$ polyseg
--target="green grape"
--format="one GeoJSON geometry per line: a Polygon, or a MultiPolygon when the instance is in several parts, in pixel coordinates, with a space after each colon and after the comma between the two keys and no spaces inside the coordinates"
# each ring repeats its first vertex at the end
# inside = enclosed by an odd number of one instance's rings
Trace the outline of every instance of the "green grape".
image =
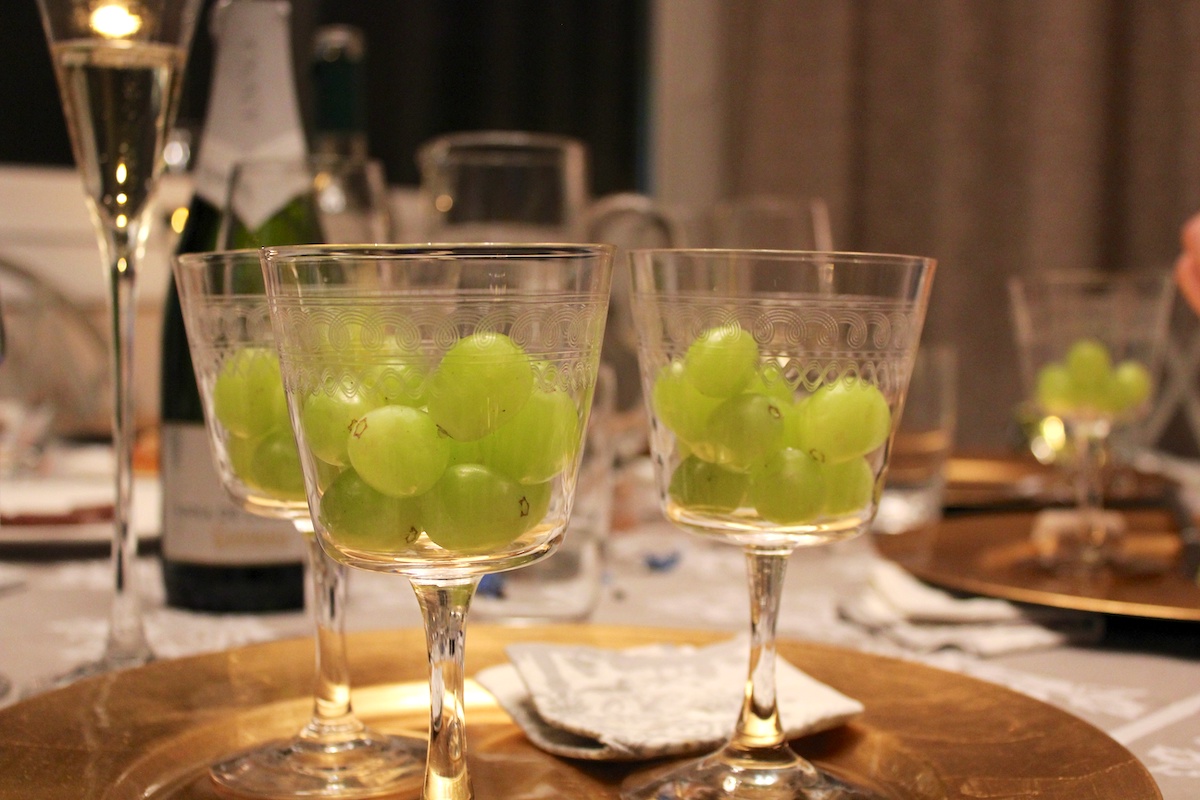
{"type": "Polygon", "coordinates": [[[736,323],[730,323],[705,330],[689,347],[683,359],[685,376],[699,392],[709,397],[726,398],[738,393],[751,381],[757,371],[759,352],[753,336],[736,323]]]}
{"type": "Polygon", "coordinates": [[[1065,363],[1077,404],[1103,408],[1108,404],[1112,377],[1112,363],[1110,354],[1104,344],[1094,339],[1082,339],[1073,343],[1067,352],[1065,363]]]}
{"type": "Polygon", "coordinates": [[[480,461],[500,473],[523,484],[543,483],[560,473],[579,445],[579,420],[575,403],[567,393],[557,390],[547,391],[537,387],[523,407],[509,422],[479,441],[480,461]]]}
{"type": "Polygon", "coordinates": [[[278,357],[274,351],[266,347],[249,346],[239,349],[225,360],[213,385],[212,396],[214,413],[220,424],[233,434],[246,437],[259,436],[277,428],[288,428],[290,425],[278,357]]]}
{"type": "Polygon", "coordinates": [[[880,390],[871,384],[860,380],[849,381],[840,380],[832,384],[824,384],[798,405],[796,421],[786,444],[805,451],[816,460],[826,463],[836,463],[864,456],[885,443],[891,431],[891,413],[886,399],[880,390]]]}
{"type": "Polygon", "coordinates": [[[331,395],[323,392],[306,397],[302,405],[301,424],[307,445],[316,457],[332,465],[345,466],[349,465],[348,446],[351,432],[359,420],[380,404],[359,392],[351,392],[341,388],[331,395]]]}
{"type": "Polygon", "coordinates": [[[1063,413],[1074,409],[1077,404],[1069,372],[1064,365],[1057,363],[1052,363],[1044,366],[1039,370],[1036,380],[1036,396],[1038,404],[1046,411],[1050,413],[1063,413]]]}
{"type": "Polygon", "coordinates": [[[433,374],[429,396],[428,409],[435,422],[452,437],[461,441],[477,440],[498,428],[520,411],[532,392],[534,377],[529,358],[520,346],[504,334],[487,332],[463,337],[449,349],[433,374]]]}
{"type": "Polygon", "coordinates": [[[710,413],[721,404],[721,400],[708,397],[700,393],[685,377],[683,362],[673,361],[658,371],[652,390],[652,403],[657,419],[683,441],[689,443],[702,442],[707,430],[707,420],[710,413]]]}
{"type": "Polygon", "coordinates": [[[480,464],[460,464],[449,467],[426,497],[423,508],[427,534],[434,543],[445,549],[457,552],[479,552],[499,548],[509,543],[537,523],[535,501],[541,500],[541,486],[533,491],[480,464]]]}
{"type": "Polygon", "coordinates": [[[785,448],[770,458],[765,465],[751,476],[748,497],[761,518],[767,521],[784,525],[793,525],[812,521],[820,515],[824,507],[825,487],[825,472],[821,464],[806,453],[792,448],[785,448]]]}
{"type": "Polygon", "coordinates": [[[672,474],[668,494],[679,505],[698,512],[727,513],[734,511],[741,505],[749,484],[749,478],[744,474],[735,472],[694,457],[689,457],[681,461],[672,474]]]}
{"type": "Polygon", "coordinates": [[[1149,399],[1153,383],[1151,375],[1144,365],[1136,361],[1126,360],[1117,365],[1114,375],[1114,390],[1116,411],[1121,412],[1139,407],[1149,399]]]}
{"type": "Polygon", "coordinates": [[[358,549],[397,552],[416,541],[423,528],[421,498],[395,498],[377,491],[368,484],[351,468],[342,472],[323,493],[318,513],[318,521],[334,544],[343,547],[358,549]]]}
{"type": "Polygon", "coordinates": [[[769,361],[762,365],[762,369],[756,372],[744,389],[746,392],[766,395],[781,404],[792,405],[794,401],[794,391],[783,372],[782,368],[777,363],[769,361]]]}
{"type": "Polygon", "coordinates": [[[450,443],[426,412],[406,406],[388,405],[371,410],[357,422],[348,442],[348,460],[364,481],[380,492],[395,497],[415,496],[426,492],[439,480],[450,459],[450,443]]]}
{"type": "Polygon", "coordinates": [[[823,465],[825,496],[822,510],[825,515],[840,516],[864,509],[870,504],[873,498],[875,483],[875,474],[865,457],[839,463],[823,465]]]}
{"type": "Polygon", "coordinates": [[[525,485],[521,487],[528,505],[528,510],[523,517],[522,533],[531,529],[541,522],[545,517],[549,509],[553,494],[553,487],[554,481],[550,480],[543,483],[525,485]]]}
{"type": "Polygon", "coordinates": [[[253,464],[253,458],[258,442],[258,438],[245,437],[232,434],[228,434],[225,443],[225,452],[230,468],[238,480],[252,488],[260,489],[254,477],[253,464]]]}
{"type": "Polygon", "coordinates": [[[305,499],[305,488],[299,454],[291,428],[271,432],[256,443],[250,466],[256,487],[278,500],[301,501],[305,499]]]}
{"type": "Polygon", "coordinates": [[[785,427],[783,404],[763,394],[741,394],[722,402],[708,417],[705,441],[711,448],[713,457],[707,459],[743,473],[761,463],[770,455],[781,448],[785,427]]]}

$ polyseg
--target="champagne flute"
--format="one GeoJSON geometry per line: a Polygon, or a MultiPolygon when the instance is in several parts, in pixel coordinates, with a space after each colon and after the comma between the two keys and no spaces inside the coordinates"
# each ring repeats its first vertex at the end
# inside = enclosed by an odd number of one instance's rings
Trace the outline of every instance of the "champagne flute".
{"type": "Polygon", "coordinates": [[[195,0],[37,0],[51,53],[74,153],[107,271],[111,320],[114,387],[113,440],[116,464],[113,544],[114,594],[105,649],[101,658],[53,679],[51,685],[61,685],[85,676],[145,663],[154,657],[145,636],[134,571],[137,540],[131,524],[133,425],[132,371],[135,282],[153,218],[152,196],[163,165],[162,153],[167,131],[172,127],[185,63],[201,2],[195,0]]]}
{"type": "Polygon", "coordinates": [[[651,441],[661,506],[668,519],[687,531],[744,548],[751,595],[751,645],[744,701],[732,738],[720,751],[625,790],[624,798],[637,799],[756,797],[771,798],[875,798],[875,794],[828,775],[794,752],[785,741],[775,696],[775,628],[788,558],[795,548],[852,538],[868,528],[876,509],[893,435],[922,329],[934,267],[932,260],[917,257],[825,252],[661,249],[631,251],[632,301],[644,393],[653,419],[651,441]]]}
{"type": "Polygon", "coordinates": [[[1077,532],[1061,532],[1052,551],[1044,554],[1043,563],[1052,569],[1086,573],[1121,561],[1117,538],[1103,518],[1104,463],[1107,459],[1108,441],[1113,430],[1136,422],[1148,411],[1155,391],[1174,294],[1174,284],[1168,272],[1110,274],[1080,270],[1049,270],[1010,278],[1010,303],[1025,392],[1040,415],[1059,418],[1072,451],[1075,503],[1079,516],[1077,532]]]}
{"type": "Polygon", "coordinates": [[[366,797],[417,788],[423,771],[425,742],[383,735],[368,729],[353,713],[345,641],[346,567],[327,558],[314,537],[297,449],[290,425],[268,310],[258,249],[179,255],[173,266],[211,449],[223,485],[235,502],[252,513],[291,521],[307,543],[310,608],[315,627],[315,679],[313,712],[307,725],[294,737],[251,748],[214,765],[209,771],[215,783],[243,796],[366,797]]]}
{"type": "Polygon", "coordinates": [[[597,375],[610,286],[612,248],[604,245],[426,245],[418,246],[265,248],[263,257],[271,314],[310,506],[320,542],[333,557],[353,567],[408,576],[422,610],[429,653],[431,703],[430,736],[423,797],[462,800],[472,797],[463,711],[465,621],[480,576],[530,564],[552,553],[560,542],[571,510],[581,449],[597,375]]]}

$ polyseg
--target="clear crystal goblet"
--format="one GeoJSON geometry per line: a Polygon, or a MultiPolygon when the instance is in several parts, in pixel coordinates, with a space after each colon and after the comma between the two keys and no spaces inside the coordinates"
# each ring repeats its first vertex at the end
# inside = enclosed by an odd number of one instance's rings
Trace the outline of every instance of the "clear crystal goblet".
{"type": "Polygon", "coordinates": [[[314,536],[297,447],[291,429],[267,302],[259,250],[182,254],[175,259],[174,271],[213,458],[223,486],[236,504],[257,515],[291,521],[307,545],[308,598],[315,629],[315,672],[313,712],[309,721],[296,736],[250,748],[212,766],[210,774],[217,784],[242,796],[360,798],[417,789],[423,772],[425,743],[421,740],[385,735],[367,728],[353,713],[345,637],[346,567],[327,558],[314,536]]]}
{"type": "Polygon", "coordinates": [[[335,559],[352,567],[406,576],[422,610],[428,647],[431,712],[423,797],[460,800],[474,796],[468,768],[463,702],[465,621],[480,576],[532,564],[554,552],[561,540],[571,511],[582,444],[596,382],[610,289],[612,248],[604,245],[480,245],[278,247],[263,249],[264,272],[293,427],[299,444],[307,494],[319,541],[335,559]]]}
{"type": "Polygon", "coordinates": [[[1103,273],[1081,270],[1049,270],[1012,277],[1009,282],[1010,304],[1024,390],[1030,403],[1043,420],[1052,417],[1059,419],[1070,455],[1063,460],[1073,472],[1074,501],[1078,516],[1076,532],[1060,531],[1041,558],[1045,566],[1055,570],[1087,573],[1120,560],[1118,536],[1103,514],[1104,472],[1111,434],[1143,419],[1154,399],[1174,295],[1174,284],[1168,272],[1103,273]]]}
{"type": "Polygon", "coordinates": [[[866,531],[876,511],[893,436],[922,329],[934,267],[933,260],[918,257],[824,252],[666,249],[631,251],[632,301],[643,387],[652,419],[651,446],[662,509],[667,519],[690,532],[744,549],[750,590],[751,641],[744,701],[730,741],[717,752],[650,778],[634,778],[622,793],[627,800],[730,798],[874,799],[878,795],[819,768],[796,753],[784,738],[775,692],[775,633],[788,557],[797,548],[847,539],[866,531]]]}

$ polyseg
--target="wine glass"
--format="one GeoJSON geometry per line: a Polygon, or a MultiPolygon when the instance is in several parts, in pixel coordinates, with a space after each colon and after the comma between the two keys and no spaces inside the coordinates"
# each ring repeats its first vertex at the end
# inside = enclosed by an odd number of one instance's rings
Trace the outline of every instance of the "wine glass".
{"type": "Polygon", "coordinates": [[[423,792],[424,798],[471,798],[463,711],[465,620],[478,581],[483,574],[523,567],[551,554],[560,543],[572,505],[580,454],[595,385],[610,288],[612,248],[604,245],[506,245],[265,248],[263,256],[271,313],[310,506],[320,542],[334,558],[353,567],[407,576],[423,614],[429,653],[431,701],[430,736],[423,792]]]}
{"type": "Polygon", "coordinates": [[[661,506],[666,518],[687,531],[744,548],[751,596],[751,644],[744,702],[731,740],[715,753],[625,789],[625,798],[867,798],[876,796],[821,771],[791,750],[784,738],[775,695],[775,628],[788,558],[795,549],[854,537],[868,528],[876,509],[893,436],[921,333],[934,269],[933,260],[909,256],[790,251],[657,249],[631,251],[632,301],[644,393],[652,416],[651,445],[661,506]]]}
{"type": "Polygon", "coordinates": [[[132,488],[133,412],[132,382],[135,281],[153,219],[152,196],[163,165],[163,145],[174,120],[184,68],[201,1],[193,0],[37,0],[51,53],[77,166],[82,175],[88,205],[97,234],[108,279],[113,338],[112,357],[114,398],[113,437],[116,464],[113,545],[114,595],[103,657],[51,680],[51,685],[61,685],[81,677],[145,663],[154,657],[146,639],[135,579],[136,535],[130,524],[132,488]]]}
{"type": "Polygon", "coordinates": [[[313,533],[296,444],[292,434],[268,310],[258,249],[181,255],[174,260],[175,276],[211,447],[224,488],[240,506],[258,515],[291,520],[308,545],[307,570],[315,629],[316,659],[313,715],[307,725],[292,739],[271,742],[238,754],[210,768],[214,781],[228,789],[247,796],[363,797],[417,787],[424,764],[424,742],[383,735],[368,729],[353,715],[344,635],[345,567],[326,558],[313,533]]]}
{"type": "Polygon", "coordinates": [[[1043,564],[1054,569],[1088,572],[1120,560],[1118,538],[1106,522],[1103,507],[1104,468],[1111,431],[1138,421],[1147,411],[1154,395],[1174,294],[1174,283],[1167,272],[1103,273],[1080,270],[1050,270],[1012,277],[1009,282],[1010,304],[1025,394],[1038,414],[1060,420],[1071,452],[1078,531],[1060,532],[1055,547],[1044,553],[1043,564]]]}
{"type": "Polygon", "coordinates": [[[304,159],[254,159],[238,162],[231,173],[219,239],[222,250],[290,244],[335,242],[349,244],[389,241],[391,228],[383,163],[375,159],[349,159],[325,155],[315,155],[304,159]]]}

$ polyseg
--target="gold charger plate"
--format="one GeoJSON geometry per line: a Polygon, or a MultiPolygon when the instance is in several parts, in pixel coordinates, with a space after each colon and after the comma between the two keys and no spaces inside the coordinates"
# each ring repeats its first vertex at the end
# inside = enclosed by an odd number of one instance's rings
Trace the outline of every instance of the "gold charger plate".
{"type": "MultiPolygon", "coordinates": [[[[0,710],[0,798],[26,800],[160,798],[217,798],[206,777],[206,765],[233,750],[296,731],[308,715],[312,657],[310,642],[294,639],[160,663],[83,682],[0,710]]],[[[817,678],[863,701],[868,711],[851,725],[796,741],[797,750],[828,768],[900,800],[1036,797],[1040,800],[1162,800],[1151,776],[1130,752],[1097,729],[1060,710],[995,685],[911,663],[824,646],[782,640],[779,654],[817,678]]],[[[614,798],[622,781],[637,772],[663,766],[583,763],[556,758],[534,748],[485,691],[469,682],[466,698],[471,766],[479,799],[521,797],[614,798]]],[[[424,637],[418,630],[354,634],[350,641],[357,712],[370,724],[387,732],[423,734],[427,724],[424,637]]],[[[505,660],[504,646],[515,641],[545,641],[623,647],[663,642],[707,644],[723,636],[702,632],[602,626],[478,627],[468,631],[468,673],[505,660]]]]}
{"type": "Polygon", "coordinates": [[[891,536],[874,536],[873,541],[881,555],[899,564],[916,577],[944,588],[1027,603],[1108,614],[1181,621],[1200,621],[1200,586],[1184,576],[1178,567],[1181,544],[1177,528],[1169,514],[1160,510],[1124,510],[1128,528],[1124,549],[1139,568],[1131,570],[1105,569],[1092,576],[1073,576],[1051,572],[1038,566],[1030,534],[1036,511],[950,516],[933,528],[891,536]]]}
{"type": "MultiPolygon", "coordinates": [[[[1071,503],[1074,496],[1070,479],[1060,467],[1040,463],[1028,454],[1008,454],[983,451],[973,452],[956,452],[947,462],[945,471],[946,483],[944,502],[947,507],[967,509],[977,508],[1024,507],[1071,503]]],[[[1163,478],[1126,469],[1112,471],[1105,489],[1106,500],[1111,504],[1133,505],[1161,502],[1169,484],[1163,478]]]]}

